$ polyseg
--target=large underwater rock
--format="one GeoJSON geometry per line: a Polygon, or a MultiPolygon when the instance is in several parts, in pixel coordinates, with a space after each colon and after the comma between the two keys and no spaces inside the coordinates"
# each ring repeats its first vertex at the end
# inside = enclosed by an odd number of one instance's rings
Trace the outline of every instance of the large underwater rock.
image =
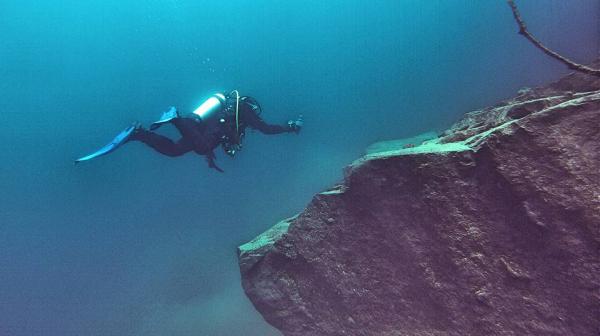
{"type": "Polygon", "coordinates": [[[521,91],[519,96],[492,107],[469,113],[439,138],[408,146],[403,142],[379,143],[347,169],[343,183],[317,195],[301,214],[278,224],[252,241],[239,247],[239,260],[245,292],[267,321],[287,335],[424,335],[557,335],[598,336],[600,327],[600,78],[573,74],[545,87],[521,91]]]}

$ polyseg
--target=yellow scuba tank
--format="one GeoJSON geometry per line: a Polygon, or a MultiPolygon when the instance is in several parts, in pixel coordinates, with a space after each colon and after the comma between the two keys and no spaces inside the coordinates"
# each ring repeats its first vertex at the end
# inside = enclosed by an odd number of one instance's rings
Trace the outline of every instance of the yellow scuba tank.
{"type": "Polygon", "coordinates": [[[221,93],[214,94],[205,101],[196,109],[193,112],[194,115],[203,121],[207,121],[217,117],[219,113],[225,109],[226,99],[225,95],[221,93]]]}
{"type": "Polygon", "coordinates": [[[236,133],[239,134],[239,108],[240,96],[238,90],[232,90],[227,97],[223,93],[218,93],[214,94],[201,104],[197,109],[193,111],[193,114],[203,121],[207,121],[217,116],[218,116],[219,112],[232,108],[232,106],[227,106],[228,98],[235,94],[235,125],[236,133]]]}

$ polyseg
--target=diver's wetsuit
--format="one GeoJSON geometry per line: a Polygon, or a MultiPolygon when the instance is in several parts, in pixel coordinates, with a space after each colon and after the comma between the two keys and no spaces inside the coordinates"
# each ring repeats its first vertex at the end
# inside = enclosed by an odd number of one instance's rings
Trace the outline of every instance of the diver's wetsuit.
{"type": "MultiPolygon", "coordinates": [[[[226,116],[224,121],[215,120],[207,122],[201,120],[195,117],[179,117],[175,118],[170,121],[178,130],[181,134],[181,138],[175,142],[169,138],[148,130],[141,128],[137,129],[130,139],[132,140],[141,141],[162,154],[173,157],[180,156],[191,151],[207,157],[211,168],[220,169],[214,165],[214,155],[213,150],[223,143],[224,139],[236,139],[238,133],[236,130],[235,114],[230,116],[226,116]]],[[[297,130],[287,125],[275,125],[266,123],[257,113],[252,107],[245,103],[240,103],[239,110],[239,134],[243,134],[246,127],[256,129],[265,134],[277,134],[289,132],[294,132],[297,130]]]]}

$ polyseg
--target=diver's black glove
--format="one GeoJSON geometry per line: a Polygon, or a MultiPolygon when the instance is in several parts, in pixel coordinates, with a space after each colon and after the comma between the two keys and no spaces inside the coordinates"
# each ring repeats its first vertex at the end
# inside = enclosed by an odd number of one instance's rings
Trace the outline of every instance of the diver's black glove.
{"type": "Polygon", "coordinates": [[[210,153],[206,155],[206,157],[209,168],[212,168],[222,173],[225,171],[216,165],[215,160],[215,154],[212,152],[210,152],[210,153]]]}
{"type": "Polygon", "coordinates": [[[293,133],[299,134],[300,131],[304,124],[302,115],[300,115],[296,120],[292,120],[288,121],[287,125],[290,132],[295,132],[293,133]]]}

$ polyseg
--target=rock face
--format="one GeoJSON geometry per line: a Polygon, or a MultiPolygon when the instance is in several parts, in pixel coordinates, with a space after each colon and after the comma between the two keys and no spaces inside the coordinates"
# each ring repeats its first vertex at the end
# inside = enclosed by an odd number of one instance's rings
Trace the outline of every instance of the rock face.
{"type": "Polygon", "coordinates": [[[428,335],[557,335],[598,336],[600,326],[600,79],[574,73],[544,88],[522,90],[519,96],[493,107],[470,113],[440,137],[413,147],[398,147],[395,142],[379,144],[371,152],[348,167],[342,184],[317,195],[301,214],[278,224],[238,250],[244,290],[255,306],[268,322],[289,336],[310,335],[428,335]]]}

